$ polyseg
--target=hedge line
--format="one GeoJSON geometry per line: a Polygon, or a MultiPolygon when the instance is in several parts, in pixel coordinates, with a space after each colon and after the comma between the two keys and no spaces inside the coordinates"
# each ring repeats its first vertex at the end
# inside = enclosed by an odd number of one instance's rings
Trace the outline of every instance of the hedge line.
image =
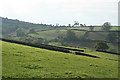
{"type": "Polygon", "coordinates": [[[107,51],[96,50],[97,52],[101,52],[113,54],[120,55],[120,53],[111,52],[107,51]]]}
{"type": "Polygon", "coordinates": [[[97,58],[101,58],[96,56],[95,56],[83,53],[77,52],[74,53],[77,55],[81,55],[90,57],[97,58]]]}
{"type": "Polygon", "coordinates": [[[0,38],[0,40],[9,42],[14,43],[25,45],[35,47],[46,49],[51,50],[63,52],[68,53],[70,53],[70,50],[75,51],[85,52],[84,51],[84,50],[73,49],[61,47],[53,46],[51,45],[39,44],[26,42],[13,40],[10,39],[0,38]]]}

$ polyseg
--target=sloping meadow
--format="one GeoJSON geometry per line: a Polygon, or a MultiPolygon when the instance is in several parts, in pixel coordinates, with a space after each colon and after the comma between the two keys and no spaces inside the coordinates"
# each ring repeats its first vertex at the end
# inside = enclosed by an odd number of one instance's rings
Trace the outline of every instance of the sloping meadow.
{"type": "MultiPolygon", "coordinates": [[[[94,58],[80,55],[76,55],[72,54],[49,50],[37,48],[23,45],[12,43],[2,41],[2,77],[5,78],[117,78],[118,76],[118,61],[109,60],[100,58],[94,58]]],[[[110,57],[112,57],[111,55],[110,57]]]]}

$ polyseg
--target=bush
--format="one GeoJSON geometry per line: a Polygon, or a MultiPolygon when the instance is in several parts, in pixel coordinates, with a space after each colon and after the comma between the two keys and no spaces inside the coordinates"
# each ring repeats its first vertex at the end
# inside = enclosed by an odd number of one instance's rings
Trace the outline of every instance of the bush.
{"type": "Polygon", "coordinates": [[[110,48],[109,47],[105,42],[98,42],[98,44],[97,42],[95,46],[96,50],[98,50],[105,51],[110,48]]]}

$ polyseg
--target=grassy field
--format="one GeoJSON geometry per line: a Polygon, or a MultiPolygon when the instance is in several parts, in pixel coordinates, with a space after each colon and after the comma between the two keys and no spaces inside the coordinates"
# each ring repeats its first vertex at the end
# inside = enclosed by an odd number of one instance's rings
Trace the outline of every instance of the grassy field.
{"type": "Polygon", "coordinates": [[[88,35],[89,40],[90,39],[97,40],[105,40],[109,32],[90,32],[88,35]]]}
{"type": "MultiPolygon", "coordinates": [[[[67,28],[70,29],[81,29],[89,31],[90,30],[89,27],[75,27],[73,28],[67,28]]],[[[101,31],[101,27],[94,27],[94,31],[101,31]]],[[[110,31],[111,30],[120,30],[120,28],[116,27],[111,27],[110,31]]]]}
{"type": "MultiPolygon", "coordinates": [[[[36,34],[29,34],[30,36],[38,38],[43,38],[47,40],[50,40],[55,39],[59,36],[62,35],[60,36],[65,36],[66,35],[66,31],[68,30],[49,30],[47,31],[41,31],[36,34]]],[[[99,40],[103,41],[106,40],[107,35],[110,33],[115,33],[113,32],[90,32],[88,33],[86,38],[93,40],[99,40]]],[[[73,30],[78,38],[80,39],[81,36],[85,36],[83,35],[87,32],[85,31],[81,31],[73,30]]],[[[109,48],[110,46],[109,51],[116,52],[118,53],[118,46],[116,46],[111,44],[110,43],[109,48]]],[[[61,46],[61,43],[59,42],[50,42],[49,45],[61,46]]],[[[95,46],[91,43],[87,43],[89,44],[85,43],[87,45],[80,46],[82,47],[87,47],[92,48],[95,46]]],[[[83,28],[85,29],[89,28],[87,27],[83,28]]],[[[101,28],[99,27],[98,27],[99,30],[101,28]]],[[[112,28],[116,28],[118,27],[114,27],[112,28]]],[[[95,28],[97,29],[97,27],[95,28]]],[[[80,43],[78,44],[80,45],[80,43]]]]}
{"type": "MultiPolygon", "coordinates": [[[[40,31],[36,33],[38,34],[28,34],[31,36],[39,38],[37,37],[39,37],[49,40],[57,38],[59,35],[65,36],[66,35],[66,31],[68,30],[49,30],[45,31],[40,31]]],[[[104,40],[109,32],[90,32],[88,36],[88,38],[96,40],[104,40]]],[[[86,33],[84,32],[86,31],[81,31],[73,30],[78,38],[86,33]]],[[[79,29],[88,30],[89,32],[89,27],[76,27],[74,28],[66,28],[69,29],[79,29]]],[[[96,27],[95,26],[94,31],[100,31],[101,29],[101,27],[96,27]]],[[[112,27],[111,30],[118,30],[118,27],[112,27]]]]}
{"type": "Polygon", "coordinates": [[[113,27],[109,30],[119,30],[120,32],[120,28],[118,27],[113,27]]]}
{"type": "MultiPolygon", "coordinates": [[[[39,37],[49,40],[57,38],[59,35],[65,36],[66,35],[66,31],[68,30],[50,30],[46,31],[41,31],[37,33],[39,34],[28,34],[31,36],[39,38],[37,37],[39,37]]],[[[80,37],[80,36],[84,35],[85,32],[83,31],[74,31],[76,34],[76,36],[80,37]]]]}
{"type": "MultiPolygon", "coordinates": [[[[2,76],[6,78],[8,77],[13,78],[117,78],[118,72],[118,61],[103,59],[106,56],[108,57],[106,58],[118,58],[115,56],[110,55],[103,53],[104,54],[99,53],[99,56],[104,57],[102,58],[94,58],[78,55],[71,54],[67,53],[60,52],[37,48],[18,44],[6,42],[3,41],[2,44],[2,63],[2,76]]],[[[94,54],[94,55],[98,54],[98,53],[87,50],[86,49],[86,53],[90,54],[94,54]],[[89,52],[91,53],[88,53],[89,52]]]]}
{"type": "MultiPolygon", "coordinates": [[[[89,27],[76,27],[72,28],[67,28],[70,29],[81,29],[89,31],[89,27]]],[[[98,31],[101,30],[101,27],[94,27],[94,31],[98,31]]]]}

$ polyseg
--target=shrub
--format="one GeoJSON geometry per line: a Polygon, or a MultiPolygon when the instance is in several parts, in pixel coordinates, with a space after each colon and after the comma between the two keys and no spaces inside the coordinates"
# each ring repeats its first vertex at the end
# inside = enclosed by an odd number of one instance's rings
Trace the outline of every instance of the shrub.
{"type": "Polygon", "coordinates": [[[105,42],[98,42],[98,44],[97,42],[95,46],[96,50],[98,50],[105,51],[110,48],[109,47],[105,42]]]}

